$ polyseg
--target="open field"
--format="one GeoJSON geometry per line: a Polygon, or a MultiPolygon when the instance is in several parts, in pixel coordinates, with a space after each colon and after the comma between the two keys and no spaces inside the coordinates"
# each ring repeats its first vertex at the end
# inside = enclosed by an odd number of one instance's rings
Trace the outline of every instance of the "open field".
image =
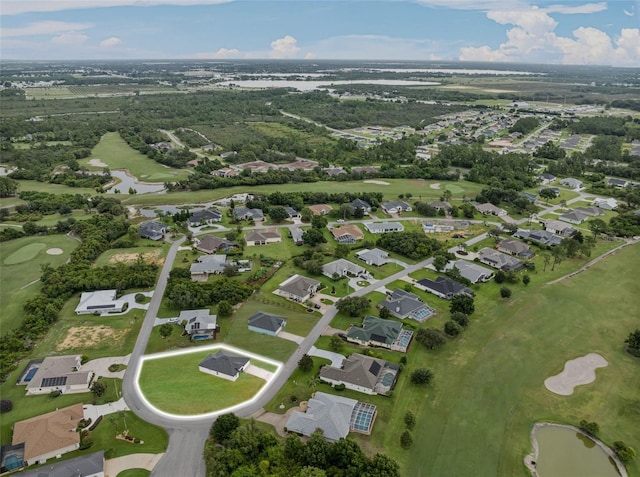
{"type": "Polygon", "coordinates": [[[79,161],[82,166],[86,167],[90,170],[102,170],[102,167],[92,166],[90,162],[93,159],[98,159],[109,166],[111,170],[120,169],[127,170],[141,181],[152,182],[163,182],[180,180],[184,179],[189,175],[189,171],[185,169],[180,170],[171,168],[163,165],[151,159],[132,148],[115,132],[111,132],[105,134],[97,145],[93,148],[90,158],[79,161]]]}
{"type": "Polygon", "coordinates": [[[96,260],[95,264],[98,266],[112,265],[116,263],[124,263],[128,264],[133,263],[140,257],[147,263],[154,263],[161,267],[164,262],[164,258],[169,247],[162,244],[156,244],[156,246],[146,247],[145,246],[121,249],[110,249],[101,254],[96,260]]]}
{"type": "MultiPolygon", "coordinates": [[[[254,396],[265,383],[263,379],[242,372],[237,380],[233,382],[201,372],[198,368],[198,364],[211,353],[215,354],[216,350],[206,350],[168,357],[144,361],[139,380],[141,391],[154,406],[166,412],[183,415],[192,415],[216,411],[247,400],[254,396]],[[168,379],[172,382],[171,386],[166,385],[168,379]]],[[[261,362],[253,359],[251,363],[259,367],[261,362]]]]}
{"type": "Polygon", "coordinates": [[[73,249],[78,245],[77,241],[67,236],[59,235],[37,236],[21,238],[0,244],[0,278],[2,285],[0,289],[0,328],[3,333],[18,326],[22,320],[22,308],[27,301],[36,296],[40,289],[39,279],[41,274],[40,266],[47,263],[55,267],[65,263],[73,249]],[[48,255],[47,250],[51,248],[59,248],[63,250],[63,254],[57,255],[48,255]]]}
{"type": "MultiPolygon", "coordinates": [[[[301,184],[292,183],[290,184],[260,185],[250,187],[252,194],[267,194],[277,191],[284,192],[297,192],[303,189],[310,192],[325,192],[329,193],[346,192],[358,193],[367,192],[382,192],[387,200],[396,199],[401,194],[412,193],[411,201],[420,200],[439,200],[443,187],[450,185],[460,188],[463,192],[452,191],[454,198],[461,198],[465,196],[473,197],[485,187],[481,184],[464,181],[449,182],[441,181],[430,181],[415,179],[384,179],[390,185],[382,185],[369,183],[362,181],[323,181],[301,184]],[[441,189],[433,189],[429,186],[436,182],[441,184],[441,189]]],[[[127,197],[124,201],[127,205],[136,205],[147,206],[205,202],[229,196],[235,194],[247,192],[248,186],[237,186],[228,188],[190,192],[174,192],[163,194],[146,194],[127,197]]]]}

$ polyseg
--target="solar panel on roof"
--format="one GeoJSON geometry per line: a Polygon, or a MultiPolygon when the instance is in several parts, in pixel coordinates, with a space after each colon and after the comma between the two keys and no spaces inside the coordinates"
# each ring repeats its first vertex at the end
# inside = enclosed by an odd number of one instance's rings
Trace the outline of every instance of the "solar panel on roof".
{"type": "Polygon", "coordinates": [[[387,338],[384,336],[377,334],[371,334],[371,340],[383,343],[385,343],[387,342],[387,338]]]}
{"type": "Polygon", "coordinates": [[[66,376],[62,377],[58,377],[44,378],[42,381],[41,386],[44,387],[48,387],[65,385],[67,380],[66,376]]]}
{"type": "Polygon", "coordinates": [[[381,368],[381,364],[376,361],[373,361],[369,369],[369,372],[374,375],[377,376],[381,368]]]}

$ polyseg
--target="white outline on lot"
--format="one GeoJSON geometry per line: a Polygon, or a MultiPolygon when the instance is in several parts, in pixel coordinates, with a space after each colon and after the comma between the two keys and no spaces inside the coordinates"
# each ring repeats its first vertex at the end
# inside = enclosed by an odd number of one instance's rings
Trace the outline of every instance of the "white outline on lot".
{"type": "Polygon", "coordinates": [[[247,405],[256,401],[268,388],[269,382],[275,378],[280,372],[284,363],[248,351],[225,344],[218,343],[209,346],[195,347],[190,349],[174,351],[169,351],[146,355],[141,356],[134,378],[136,392],[148,409],[161,416],[168,418],[186,421],[194,421],[203,419],[216,417],[222,414],[233,412],[247,405]],[[145,361],[205,351],[215,350],[216,349],[222,349],[264,362],[268,364],[276,366],[276,371],[271,373],[271,377],[251,399],[227,408],[203,414],[191,415],[183,415],[173,414],[160,410],[148,401],[141,389],[139,383],[140,374],[145,361]]]}

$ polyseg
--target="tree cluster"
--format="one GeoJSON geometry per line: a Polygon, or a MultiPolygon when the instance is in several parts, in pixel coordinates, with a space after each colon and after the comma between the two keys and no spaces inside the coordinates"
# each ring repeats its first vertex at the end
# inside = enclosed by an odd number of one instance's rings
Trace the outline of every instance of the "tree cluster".
{"type": "Polygon", "coordinates": [[[430,256],[442,248],[442,244],[435,239],[427,237],[422,233],[407,231],[394,233],[383,233],[377,241],[376,245],[381,248],[391,251],[415,260],[420,260],[430,256]]]}

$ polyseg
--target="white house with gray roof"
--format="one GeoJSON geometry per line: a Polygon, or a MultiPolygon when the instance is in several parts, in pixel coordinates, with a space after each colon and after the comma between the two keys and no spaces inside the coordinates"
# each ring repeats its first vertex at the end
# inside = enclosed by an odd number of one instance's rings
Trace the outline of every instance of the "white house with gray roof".
{"type": "Polygon", "coordinates": [[[162,240],[165,234],[169,231],[169,227],[167,225],[157,221],[147,221],[140,224],[139,230],[141,237],[150,239],[156,241],[162,240]]]}
{"type": "Polygon", "coordinates": [[[355,256],[369,265],[380,266],[384,265],[388,260],[388,253],[378,248],[370,249],[364,249],[356,252],[355,256]]]}
{"type": "Polygon", "coordinates": [[[420,300],[418,296],[414,294],[398,288],[388,295],[386,299],[381,302],[378,306],[389,310],[390,314],[400,319],[404,319],[408,318],[413,319],[419,322],[423,322],[435,314],[436,311],[420,300]]]}
{"type": "Polygon", "coordinates": [[[81,365],[81,355],[70,355],[66,356],[47,357],[39,362],[37,360],[29,363],[29,369],[25,370],[26,374],[21,380],[19,384],[26,384],[26,395],[32,395],[47,394],[53,391],[59,391],[65,394],[72,393],[76,393],[89,392],[89,386],[95,373],[88,371],[80,371],[81,365]]]}
{"type": "Polygon", "coordinates": [[[206,357],[199,365],[198,371],[231,381],[236,381],[241,373],[250,363],[250,358],[234,354],[224,350],[220,350],[215,355],[211,354],[206,357]]]}
{"type": "Polygon", "coordinates": [[[341,258],[323,265],[322,270],[323,275],[333,279],[335,274],[340,277],[349,276],[356,277],[366,273],[366,269],[345,259],[341,258]]]}
{"type": "Polygon", "coordinates": [[[342,384],[348,389],[372,395],[379,394],[387,394],[394,386],[398,372],[398,367],[380,359],[367,356],[357,353],[353,353],[349,357],[344,359],[340,368],[335,367],[328,365],[322,366],[320,372],[320,379],[334,386],[342,384]]]}
{"type": "Polygon", "coordinates": [[[401,213],[405,211],[413,211],[412,206],[406,202],[400,200],[398,201],[394,201],[384,202],[380,205],[383,211],[388,214],[397,214],[401,213]]]}
{"type": "Polygon", "coordinates": [[[583,185],[582,181],[579,180],[574,178],[565,178],[561,180],[560,179],[560,184],[570,188],[573,189],[577,190],[582,189],[583,185]]]}
{"type": "Polygon", "coordinates": [[[185,310],[180,312],[179,319],[179,323],[186,322],[185,326],[185,330],[192,340],[215,339],[216,335],[219,330],[217,323],[217,315],[211,315],[209,309],[198,309],[196,310],[185,310]]]}
{"type": "Polygon", "coordinates": [[[226,259],[227,259],[226,255],[217,254],[215,255],[206,255],[198,257],[197,262],[191,265],[190,268],[191,277],[192,281],[201,281],[199,282],[207,281],[210,275],[222,274],[227,263],[226,259]]]}
{"type": "Polygon", "coordinates": [[[248,329],[255,332],[272,336],[276,336],[285,327],[287,320],[283,317],[259,311],[253,314],[248,320],[248,329]]]}
{"type": "Polygon", "coordinates": [[[116,299],[117,290],[114,289],[110,290],[101,290],[90,292],[82,292],[79,303],[75,309],[75,313],[78,315],[108,312],[113,312],[117,313],[122,312],[127,301],[116,299]]]}
{"type": "Polygon", "coordinates": [[[588,216],[580,212],[574,210],[570,210],[562,214],[558,217],[560,221],[562,221],[577,225],[581,224],[588,219],[588,216]]]}
{"type": "Polygon", "coordinates": [[[401,223],[397,222],[384,222],[378,223],[370,222],[364,224],[365,229],[371,233],[377,234],[384,233],[399,232],[404,231],[404,227],[401,223]]]}
{"type": "Polygon", "coordinates": [[[317,291],[322,282],[296,274],[280,284],[277,293],[279,295],[297,302],[304,302],[310,299],[317,291]]]}

